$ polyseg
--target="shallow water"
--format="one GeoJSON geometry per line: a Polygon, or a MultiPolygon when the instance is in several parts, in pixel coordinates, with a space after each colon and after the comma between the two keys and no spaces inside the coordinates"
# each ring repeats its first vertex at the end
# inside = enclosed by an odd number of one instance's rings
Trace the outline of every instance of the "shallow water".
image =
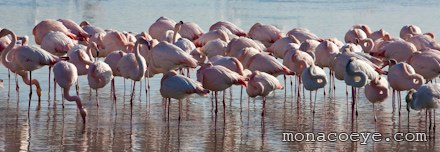
{"type": "MultiPolygon", "coordinates": [[[[376,105],[378,119],[375,124],[371,104],[365,98],[361,89],[359,94],[358,117],[352,122],[351,103],[351,94],[347,98],[343,81],[336,81],[336,93],[330,96],[326,85],[327,95],[323,96],[323,90],[318,91],[315,116],[313,117],[308,91],[299,100],[288,82],[286,93],[281,89],[267,97],[265,118],[261,117],[262,98],[248,100],[246,94],[240,101],[240,87],[234,85],[232,96],[226,91],[226,112],[222,107],[222,92],[219,96],[219,112],[215,116],[212,105],[212,98],[194,95],[182,102],[181,122],[178,121],[178,101],[172,100],[170,118],[166,119],[165,105],[158,90],[161,74],[151,79],[151,88],[149,100],[142,81],[142,90],[137,89],[133,108],[130,107],[129,96],[131,84],[127,79],[125,91],[123,78],[116,78],[117,98],[116,104],[111,99],[109,86],[99,90],[100,107],[96,106],[97,101],[94,90],[90,95],[85,76],[80,77],[80,95],[89,113],[87,126],[83,126],[74,103],[66,102],[63,109],[59,86],[54,100],[52,81],[49,99],[48,67],[33,71],[33,77],[39,80],[43,89],[42,101],[39,107],[35,90],[29,110],[28,99],[29,88],[19,79],[19,94],[15,90],[15,84],[13,74],[9,83],[7,70],[0,65],[0,79],[4,79],[4,88],[0,90],[0,151],[141,151],[169,151],[173,150],[196,151],[307,151],[311,150],[328,151],[379,151],[399,150],[438,151],[440,147],[435,138],[429,138],[428,142],[369,142],[365,145],[355,142],[282,142],[282,132],[379,132],[388,137],[397,132],[426,132],[424,112],[411,112],[408,119],[405,102],[403,103],[400,117],[397,109],[393,109],[391,97],[383,103],[376,105]]],[[[440,19],[439,1],[416,2],[412,1],[373,1],[367,2],[340,0],[332,2],[317,0],[308,2],[302,1],[273,1],[269,0],[253,1],[191,1],[187,0],[177,1],[144,2],[131,0],[125,1],[102,1],[68,0],[58,2],[47,0],[22,1],[2,0],[0,4],[0,26],[10,28],[19,35],[29,35],[34,43],[31,31],[34,25],[45,18],[69,18],[76,21],[89,20],[92,24],[107,28],[135,32],[146,31],[151,23],[161,16],[166,16],[176,20],[193,21],[206,30],[218,20],[228,20],[247,30],[256,22],[277,25],[284,33],[294,27],[306,27],[321,37],[335,37],[342,40],[345,33],[354,23],[367,23],[374,30],[382,28],[396,36],[403,25],[416,24],[425,32],[431,31],[436,34],[440,19]]],[[[282,75],[278,79],[283,82],[282,75]]]]}

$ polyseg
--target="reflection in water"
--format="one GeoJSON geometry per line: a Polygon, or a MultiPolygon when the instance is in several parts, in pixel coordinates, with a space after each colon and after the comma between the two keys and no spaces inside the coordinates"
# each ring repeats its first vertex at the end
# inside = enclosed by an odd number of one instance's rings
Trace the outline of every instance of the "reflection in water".
{"type": "MultiPolygon", "coordinates": [[[[159,92],[160,75],[150,79],[149,98],[144,91],[136,93],[133,109],[130,108],[129,95],[125,96],[123,78],[116,78],[117,102],[112,102],[109,85],[99,91],[100,107],[96,106],[95,92],[90,93],[85,76],[79,78],[81,88],[80,95],[89,112],[87,125],[83,126],[76,107],[73,103],[67,102],[62,107],[61,89],[57,87],[56,95],[42,96],[41,108],[33,103],[28,114],[28,89],[19,79],[20,91],[16,94],[14,77],[7,81],[8,71],[0,65],[0,79],[4,80],[5,88],[0,90],[0,151],[141,151],[175,151],[179,150],[198,151],[250,151],[289,150],[352,151],[372,149],[378,151],[419,150],[434,151],[440,149],[434,137],[428,142],[383,142],[374,143],[370,140],[367,145],[361,145],[357,142],[282,142],[282,132],[379,132],[389,137],[398,132],[425,132],[427,129],[424,111],[412,111],[408,114],[404,107],[400,114],[394,106],[391,98],[384,103],[376,105],[378,119],[375,123],[371,103],[367,102],[361,89],[358,98],[358,118],[351,122],[351,96],[346,96],[344,91],[345,83],[336,80],[336,92],[327,92],[326,96],[319,89],[314,114],[310,94],[289,86],[296,86],[297,78],[288,78],[286,90],[279,90],[272,96],[267,97],[265,118],[261,118],[262,98],[249,99],[245,94],[240,98],[240,87],[233,87],[232,99],[226,91],[226,110],[221,105],[216,116],[214,112],[212,97],[191,96],[188,100],[182,100],[180,112],[178,102],[173,100],[171,105],[162,99],[159,92]],[[297,97],[297,92],[302,92],[301,97],[297,97]],[[177,121],[180,114],[182,121],[177,121]],[[5,86],[11,84],[11,88],[5,86]]],[[[176,20],[194,21],[206,30],[212,24],[219,20],[229,20],[246,30],[257,21],[275,25],[285,32],[294,27],[306,27],[323,37],[336,37],[341,40],[344,32],[355,23],[367,23],[374,29],[385,28],[393,35],[397,35],[402,25],[417,24],[425,31],[435,31],[440,25],[437,1],[416,2],[402,1],[379,1],[365,2],[338,0],[333,2],[321,1],[316,2],[288,1],[191,1],[187,0],[177,1],[146,2],[131,0],[126,1],[70,0],[59,2],[48,0],[30,0],[23,2],[17,2],[13,0],[3,0],[0,5],[1,26],[11,28],[20,35],[29,35],[33,44],[32,29],[35,24],[44,19],[70,18],[78,22],[86,20],[95,25],[119,30],[139,32],[144,31],[160,16],[167,16],[176,20]]],[[[33,72],[45,91],[49,90],[46,67],[33,72]]]]}

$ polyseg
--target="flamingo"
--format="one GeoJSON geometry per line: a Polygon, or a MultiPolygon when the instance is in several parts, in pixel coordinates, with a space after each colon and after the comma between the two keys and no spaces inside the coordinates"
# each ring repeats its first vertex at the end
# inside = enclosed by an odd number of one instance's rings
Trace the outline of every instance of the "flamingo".
{"type": "Polygon", "coordinates": [[[422,85],[425,83],[425,79],[420,75],[416,73],[413,67],[407,63],[403,62],[397,63],[397,61],[393,59],[388,62],[390,62],[387,79],[390,85],[393,89],[393,98],[394,96],[394,91],[398,91],[399,99],[399,112],[400,114],[401,104],[400,91],[404,91],[412,89],[417,89],[422,85]]]}
{"type": "Polygon", "coordinates": [[[100,33],[104,33],[105,31],[105,30],[99,27],[92,25],[88,22],[86,21],[82,21],[84,22],[81,22],[79,26],[86,32],[93,37],[95,34],[100,33]]]}
{"type": "MultiPolygon", "coordinates": [[[[364,24],[356,24],[352,26],[352,29],[359,29],[363,31],[368,38],[370,38],[373,32],[372,31],[368,25],[364,24]]],[[[354,34],[353,32],[352,34],[354,34]]],[[[350,30],[349,31],[350,33],[350,30]]]]}
{"type": "Polygon", "coordinates": [[[193,22],[186,22],[182,24],[181,29],[179,32],[180,35],[184,38],[186,38],[192,41],[196,40],[197,39],[202,35],[204,34],[204,32],[201,28],[200,26],[193,22]]]}
{"type": "Polygon", "coordinates": [[[374,32],[370,34],[371,35],[367,37],[371,38],[374,42],[375,41],[382,38],[388,37],[391,35],[383,29],[381,29],[379,30],[374,32]]]}
{"type": "Polygon", "coordinates": [[[175,43],[175,45],[182,49],[184,51],[191,55],[194,59],[196,59],[198,63],[204,63],[206,59],[206,56],[199,50],[201,49],[196,48],[196,47],[193,42],[185,38],[179,38],[175,43]]]}
{"type": "Polygon", "coordinates": [[[300,89],[299,87],[302,83],[301,74],[303,73],[304,69],[314,64],[315,61],[313,59],[308,53],[302,51],[296,50],[290,50],[285,56],[283,60],[283,65],[287,67],[289,70],[294,71],[291,73],[296,73],[299,78],[298,79],[298,84],[297,86],[298,90],[297,94],[299,97],[300,93],[300,89]]]}
{"type": "Polygon", "coordinates": [[[102,49],[100,49],[100,53],[98,57],[105,57],[109,54],[114,51],[121,50],[127,53],[128,53],[132,52],[134,45],[134,43],[130,42],[126,35],[124,33],[116,31],[109,31],[111,32],[107,32],[102,38],[102,49]]]}
{"type": "Polygon", "coordinates": [[[233,39],[228,43],[226,50],[226,55],[229,56],[239,58],[239,54],[240,56],[244,48],[249,47],[255,48],[258,52],[261,52],[265,50],[266,49],[265,47],[260,45],[253,40],[249,38],[245,37],[239,37],[241,38],[233,39]]]}
{"type": "Polygon", "coordinates": [[[173,30],[176,23],[175,21],[169,18],[163,16],[159,18],[149,27],[148,32],[151,36],[153,38],[158,40],[159,41],[163,41],[166,39],[163,39],[162,35],[164,35],[166,31],[171,30],[173,30]]]}
{"type": "Polygon", "coordinates": [[[117,65],[117,69],[116,69],[121,75],[123,77],[127,79],[130,79],[134,81],[130,102],[131,102],[131,106],[133,105],[132,101],[133,99],[136,81],[140,81],[144,76],[146,68],[146,63],[144,58],[140,55],[139,50],[139,44],[144,44],[148,47],[150,46],[148,41],[143,38],[138,38],[135,44],[135,53],[129,53],[121,58],[118,63],[117,65]]]}
{"type": "Polygon", "coordinates": [[[400,38],[405,39],[403,40],[407,40],[411,37],[415,35],[423,34],[422,33],[421,29],[418,26],[414,25],[406,25],[402,27],[400,31],[400,38]]]}
{"type": "Polygon", "coordinates": [[[248,48],[243,48],[242,55],[238,58],[242,63],[244,67],[244,68],[248,69],[251,71],[259,71],[268,73],[272,75],[277,76],[281,74],[289,75],[293,75],[293,72],[288,68],[281,63],[272,56],[269,55],[265,53],[260,53],[256,50],[253,48],[248,48]]]}
{"type": "Polygon", "coordinates": [[[219,29],[219,27],[224,27],[226,28],[234,34],[238,36],[242,36],[245,37],[247,35],[246,32],[234,24],[230,22],[226,21],[220,21],[218,22],[217,22],[210,27],[209,30],[210,31],[217,29],[219,29]]]}
{"type": "Polygon", "coordinates": [[[212,40],[214,40],[218,39],[222,40],[226,42],[229,42],[229,37],[226,31],[222,29],[216,29],[218,30],[213,30],[206,33],[200,36],[198,39],[194,40],[194,43],[196,47],[202,47],[207,43],[212,40]]]}
{"type": "Polygon", "coordinates": [[[415,72],[421,75],[428,81],[440,76],[440,52],[436,50],[429,49],[421,52],[415,52],[410,56],[406,62],[410,64],[415,70],[415,72]]]}
{"type": "Polygon", "coordinates": [[[435,38],[433,33],[424,33],[426,34],[415,35],[409,38],[407,41],[412,43],[415,45],[416,49],[420,51],[431,48],[431,49],[440,50],[440,44],[436,42],[434,38],[435,38]]]}
{"type": "Polygon", "coordinates": [[[246,91],[250,97],[262,96],[263,97],[262,112],[261,114],[263,118],[264,116],[265,110],[266,96],[277,89],[282,89],[283,87],[280,83],[277,78],[271,75],[264,72],[257,71],[253,71],[249,79],[248,85],[246,89],[246,91]]]}
{"type": "MultiPolygon", "coordinates": [[[[421,86],[417,91],[413,89],[411,89],[408,93],[406,97],[406,102],[410,105],[411,109],[418,110],[425,109],[426,111],[433,110],[434,112],[434,124],[432,127],[431,120],[431,114],[430,112],[429,131],[433,127],[434,132],[436,127],[435,118],[435,109],[436,109],[440,108],[440,84],[434,83],[436,84],[426,84],[421,86]]],[[[407,110],[409,111],[409,109],[407,106],[407,110]]]]}
{"type": "Polygon", "coordinates": [[[21,46],[14,48],[15,44],[17,40],[15,33],[8,29],[2,29],[0,32],[0,37],[3,37],[7,35],[11,35],[12,41],[2,53],[2,64],[9,68],[13,72],[23,71],[18,73],[20,75],[25,79],[26,79],[23,75],[26,75],[29,70],[29,79],[31,80],[30,84],[28,80],[24,80],[26,84],[30,85],[29,102],[29,108],[32,94],[32,84],[36,85],[37,89],[37,94],[40,102],[41,93],[41,89],[37,80],[32,80],[32,71],[40,68],[46,65],[52,65],[61,60],[62,59],[51,54],[46,51],[36,47],[32,46],[21,46]],[[12,59],[10,60],[6,58],[11,50],[15,50],[13,52],[12,59]]]}
{"type": "Polygon", "coordinates": [[[55,20],[47,19],[49,20],[44,20],[38,23],[33,29],[33,36],[34,34],[36,44],[40,45],[45,35],[51,31],[58,31],[63,33],[72,39],[77,39],[77,36],[69,31],[61,22],[55,20]]]}
{"type": "Polygon", "coordinates": [[[69,93],[71,86],[75,84],[78,78],[76,66],[71,63],[65,61],[61,61],[61,62],[56,63],[53,68],[53,70],[56,81],[59,86],[63,88],[63,94],[65,99],[69,101],[75,101],[78,109],[83,120],[83,124],[87,123],[86,122],[87,110],[83,107],[81,102],[81,98],[77,96],[71,96],[69,93]]]}
{"type": "MultiPolygon", "coordinates": [[[[115,86],[114,77],[118,76],[122,76],[120,72],[117,70],[119,61],[122,60],[120,59],[128,54],[124,52],[119,50],[120,51],[114,51],[105,57],[104,62],[108,64],[110,67],[112,71],[113,76],[114,76],[112,80],[111,81],[111,86],[113,93],[113,97],[116,102],[116,93],[115,86]]],[[[125,82],[124,84],[124,92],[125,90],[125,82]]]]}
{"type": "Polygon", "coordinates": [[[302,73],[301,76],[304,88],[310,91],[310,99],[312,98],[311,93],[311,91],[316,91],[315,93],[315,97],[313,109],[313,116],[315,112],[316,102],[316,98],[317,94],[316,93],[318,89],[322,88],[326,85],[328,80],[327,79],[326,75],[323,69],[318,66],[316,66],[313,64],[309,65],[311,66],[305,68],[302,73]]]}
{"type": "MultiPolygon", "coordinates": [[[[88,79],[88,83],[90,87],[91,88],[96,90],[96,96],[98,99],[98,89],[101,88],[102,88],[110,82],[113,78],[113,74],[111,69],[109,65],[102,61],[96,61],[89,65],[87,77],[88,79]]],[[[99,107],[99,100],[97,100],[97,104],[99,107]]]]}
{"type": "Polygon", "coordinates": [[[215,29],[209,31],[220,30],[226,33],[228,40],[229,41],[235,38],[239,38],[240,37],[236,35],[227,28],[223,26],[220,26],[215,29]]]}
{"type": "Polygon", "coordinates": [[[222,55],[222,56],[226,55],[226,48],[228,44],[224,41],[219,39],[215,39],[208,42],[200,49],[201,52],[206,55],[209,60],[210,58],[218,55],[222,55]]]}
{"type": "Polygon", "coordinates": [[[288,31],[286,35],[289,36],[287,35],[292,35],[296,38],[302,43],[309,39],[314,40],[320,41],[321,39],[316,35],[309,30],[305,28],[295,28],[293,29],[289,31],[288,31]]]}
{"type": "Polygon", "coordinates": [[[88,34],[90,33],[88,33],[76,23],[73,20],[69,19],[58,19],[57,21],[61,22],[66,28],[70,30],[70,32],[81,38],[83,38],[83,40],[87,40],[91,35],[88,34]]]}
{"type": "Polygon", "coordinates": [[[315,59],[315,55],[314,53],[316,48],[320,43],[319,41],[310,39],[308,40],[307,40],[302,43],[301,44],[299,48],[299,50],[300,50],[307,53],[311,56],[312,56],[313,59],[315,59]]]}
{"type": "Polygon", "coordinates": [[[329,67],[330,63],[329,56],[333,55],[331,54],[335,54],[339,53],[339,49],[337,45],[329,40],[324,40],[317,46],[316,47],[314,52],[315,56],[315,61],[316,65],[322,68],[327,67],[329,67]]]}
{"type": "Polygon", "coordinates": [[[397,61],[398,62],[403,62],[407,60],[413,53],[417,51],[416,47],[411,43],[406,41],[400,40],[393,40],[395,41],[390,41],[382,46],[377,52],[374,52],[370,53],[371,55],[384,58],[388,60],[393,59],[397,61]]]}
{"type": "Polygon", "coordinates": [[[282,37],[284,38],[279,39],[268,48],[267,49],[266,51],[272,53],[273,53],[274,56],[278,58],[283,58],[285,54],[286,50],[287,51],[286,47],[288,47],[288,45],[292,45],[292,43],[299,47],[301,42],[292,35],[288,35],[287,37],[282,37]]]}
{"type": "Polygon", "coordinates": [[[77,43],[68,37],[63,33],[58,31],[54,32],[55,31],[51,31],[46,34],[41,42],[41,48],[47,51],[52,54],[59,56],[63,56],[64,55],[77,43]]]}
{"type": "MultiPolygon", "coordinates": [[[[355,88],[360,88],[366,86],[369,81],[373,80],[378,79],[379,75],[380,74],[376,72],[374,68],[364,61],[362,60],[356,59],[355,57],[351,57],[345,67],[344,78],[345,81],[347,85],[352,86],[352,96],[353,102],[352,107],[352,114],[354,114],[353,111],[354,112],[356,105],[356,92],[355,88]]],[[[357,114],[357,109],[356,111],[356,116],[357,114]]]]}
{"type": "Polygon", "coordinates": [[[389,94],[389,85],[386,79],[381,77],[378,77],[365,86],[365,95],[369,102],[370,101],[373,105],[374,120],[376,123],[377,119],[375,109],[375,103],[380,103],[384,101],[388,98],[389,94]]]}
{"type": "Polygon", "coordinates": [[[259,23],[255,23],[250,29],[248,33],[248,36],[253,39],[256,40],[257,40],[263,43],[265,47],[268,47],[274,43],[274,42],[283,37],[283,33],[276,27],[272,25],[265,24],[259,23]]]}
{"type": "MultiPolygon", "coordinates": [[[[242,85],[246,87],[246,78],[235,72],[228,69],[228,68],[218,65],[213,65],[210,63],[209,63],[202,65],[197,71],[197,81],[198,81],[202,84],[203,88],[210,90],[215,92],[216,104],[215,112],[216,114],[218,110],[217,105],[218,105],[217,98],[217,93],[218,91],[222,91],[230,87],[234,84],[238,85],[238,84],[242,85]]],[[[225,103],[223,99],[223,106],[225,112],[225,103]]]]}
{"type": "Polygon", "coordinates": [[[346,43],[356,43],[357,40],[360,39],[358,40],[366,39],[368,38],[366,33],[361,29],[357,28],[351,28],[353,29],[349,29],[346,33],[344,39],[346,43]]]}
{"type": "Polygon", "coordinates": [[[179,100],[179,122],[180,120],[180,114],[181,100],[194,93],[196,93],[200,95],[205,96],[209,93],[209,90],[203,88],[201,83],[184,76],[180,75],[176,72],[172,70],[166,73],[165,73],[161,80],[161,83],[160,92],[163,98],[171,98],[179,100]]]}

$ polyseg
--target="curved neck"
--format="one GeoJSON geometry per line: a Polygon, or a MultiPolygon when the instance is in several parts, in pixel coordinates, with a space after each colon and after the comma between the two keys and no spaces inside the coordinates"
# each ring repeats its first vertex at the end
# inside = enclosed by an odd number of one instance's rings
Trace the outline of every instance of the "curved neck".
{"type": "MultiPolygon", "coordinates": [[[[87,48],[87,53],[89,57],[91,62],[94,62],[95,60],[92,54],[92,46],[90,46],[94,44],[90,43],[87,48]]],[[[91,64],[90,62],[89,64],[91,64]]]]}
{"type": "Polygon", "coordinates": [[[10,34],[12,38],[12,40],[10,44],[4,49],[1,55],[2,60],[2,64],[6,66],[6,67],[10,67],[11,61],[10,62],[7,58],[8,53],[13,49],[16,43],[17,39],[15,33],[14,33],[11,31],[9,31],[8,34],[10,34]]]}
{"type": "Polygon", "coordinates": [[[420,88],[425,82],[424,78],[420,75],[416,74],[411,75],[409,76],[411,81],[411,88],[416,89],[420,88]]]}
{"type": "Polygon", "coordinates": [[[349,77],[350,75],[350,78],[346,78],[346,79],[350,79],[354,81],[351,82],[353,83],[352,86],[357,87],[361,87],[366,85],[367,83],[367,76],[364,72],[358,71],[353,71],[350,67],[350,62],[346,65],[345,72],[349,77]],[[361,79],[358,81],[356,81],[355,77],[359,77],[361,79]]]}
{"type": "Polygon", "coordinates": [[[143,57],[140,55],[139,50],[139,42],[136,42],[135,45],[135,54],[136,60],[138,64],[139,69],[138,70],[136,77],[139,80],[143,78],[145,73],[145,69],[146,67],[145,63],[142,62],[143,57]]]}
{"type": "Polygon", "coordinates": [[[316,82],[317,84],[321,84],[326,85],[327,81],[326,76],[324,75],[319,75],[315,73],[315,67],[316,69],[315,65],[311,65],[309,69],[309,75],[311,76],[312,80],[316,82]],[[323,81],[319,82],[318,81],[319,79],[323,81]]]}
{"type": "Polygon", "coordinates": [[[70,88],[70,87],[66,88],[63,88],[63,94],[65,99],[69,101],[75,101],[77,105],[78,108],[82,108],[82,106],[81,99],[77,96],[72,96],[69,94],[70,88]]]}

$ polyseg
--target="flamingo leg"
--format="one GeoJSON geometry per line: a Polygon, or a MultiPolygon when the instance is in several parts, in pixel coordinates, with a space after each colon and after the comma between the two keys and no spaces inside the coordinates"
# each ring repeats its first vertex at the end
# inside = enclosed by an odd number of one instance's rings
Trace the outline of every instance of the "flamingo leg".
{"type": "MultiPolygon", "coordinates": [[[[29,109],[31,104],[32,90],[32,83],[28,86],[30,86],[29,101],[29,106],[28,104],[29,108],[28,106],[29,109]]],[[[33,72],[29,71],[30,79],[28,80],[32,81],[32,73],[33,72]]]]}
{"type": "Polygon", "coordinates": [[[265,109],[266,97],[263,97],[263,103],[262,108],[262,112],[261,116],[264,117],[265,113],[265,109]]]}
{"type": "MultiPolygon", "coordinates": [[[[286,86],[286,75],[283,75],[284,81],[284,86],[286,86]]],[[[284,88],[285,96],[286,98],[287,88],[287,87],[284,88]]]]}
{"type": "Polygon", "coordinates": [[[401,99],[401,95],[400,91],[398,91],[398,95],[399,99],[398,98],[399,102],[399,117],[401,113],[401,104],[402,106],[401,99]]]}
{"type": "Polygon", "coordinates": [[[226,111],[225,112],[226,109],[225,98],[226,92],[225,94],[225,90],[223,90],[223,101],[222,99],[223,104],[223,108],[224,114],[226,111]]]}
{"type": "Polygon", "coordinates": [[[216,103],[215,108],[215,112],[217,115],[218,109],[218,102],[217,98],[218,94],[216,90],[214,93],[215,97],[215,103],[216,103]]]}
{"type": "Polygon", "coordinates": [[[98,89],[95,90],[96,93],[95,98],[96,96],[97,103],[97,107],[99,107],[99,100],[98,89]]]}
{"type": "Polygon", "coordinates": [[[10,83],[11,85],[10,80],[10,71],[8,68],[8,86],[9,84],[8,89],[8,99],[10,96],[10,85],[11,87],[10,83]]]}
{"type": "Polygon", "coordinates": [[[54,101],[56,101],[56,81],[55,76],[53,80],[54,84],[54,101]]]}
{"type": "Polygon", "coordinates": [[[51,68],[53,67],[49,66],[49,69],[48,74],[49,72],[48,76],[49,74],[48,81],[48,98],[50,101],[50,96],[51,84],[51,80],[50,82],[51,78],[51,68]]]}
{"type": "Polygon", "coordinates": [[[168,120],[169,122],[170,110],[171,98],[168,98],[168,107],[167,112],[168,120]]]}
{"type": "Polygon", "coordinates": [[[376,112],[375,108],[375,104],[373,102],[373,107],[374,119],[375,123],[377,120],[376,112]]]}
{"type": "Polygon", "coordinates": [[[316,104],[317,94],[317,89],[315,92],[314,102],[313,109],[313,116],[314,118],[316,104]]]}
{"type": "Polygon", "coordinates": [[[182,103],[181,99],[178,100],[179,104],[179,112],[178,119],[179,123],[181,119],[181,104],[182,106],[181,101],[182,103]]]}
{"type": "Polygon", "coordinates": [[[436,122],[435,120],[436,118],[435,114],[436,115],[435,109],[433,109],[434,117],[433,116],[434,121],[433,119],[434,123],[433,128],[434,134],[435,136],[436,122]]]}
{"type": "Polygon", "coordinates": [[[136,82],[135,80],[132,87],[131,99],[130,100],[130,105],[132,109],[133,106],[133,100],[135,88],[136,82]]]}
{"type": "Polygon", "coordinates": [[[76,93],[78,97],[79,95],[79,82],[77,80],[76,85],[76,93]]]}
{"type": "Polygon", "coordinates": [[[17,75],[15,72],[15,77],[16,91],[17,95],[19,91],[19,89],[18,80],[17,75]]]}
{"type": "Polygon", "coordinates": [[[355,96],[354,98],[355,94],[354,87],[352,87],[352,120],[354,120],[354,116],[355,106],[356,102],[355,101],[355,96]]]}

